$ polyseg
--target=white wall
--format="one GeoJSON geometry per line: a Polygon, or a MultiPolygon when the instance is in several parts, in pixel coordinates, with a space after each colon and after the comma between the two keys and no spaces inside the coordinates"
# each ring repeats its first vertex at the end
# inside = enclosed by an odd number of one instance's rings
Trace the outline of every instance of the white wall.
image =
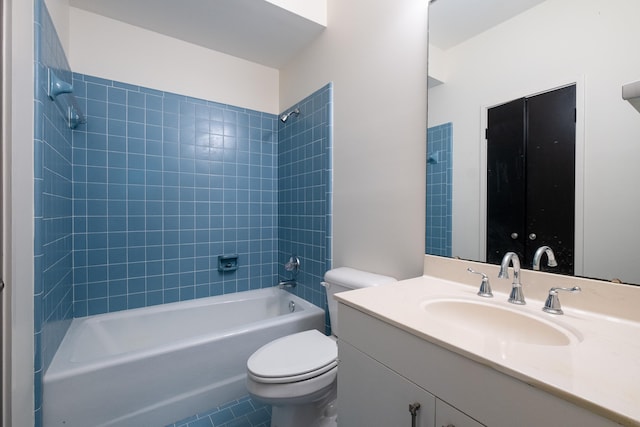
{"type": "Polygon", "coordinates": [[[333,265],[353,267],[403,278],[421,276],[424,250],[425,196],[427,37],[427,0],[328,0],[328,27],[310,47],[281,69],[280,90],[280,104],[283,109],[329,82],[334,82],[334,100],[333,265]]]}
{"type": "Polygon", "coordinates": [[[68,53],[71,69],[75,72],[181,94],[270,113],[278,114],[278,70],[208,49],[82,10],[70,7],[69,49],[68,53]]]}
{"type": "Polygon", "coordinates": [[[584,228],[584,245],[576,248],[577,252],[582,250],[583,258],[575,260],[585,276],[608,278],[618,277],[640,283],[640,272],[636,256],[640,232],[637,221],[640,216],[640,198],[633,186],[640,181],[640,169],[636,166],[640,155],[640,115],[630,104],[621,99],[621,85],[640,79],[640,57],[637,53],[637,45],[640,35],[637,19],[640,14],[640,2],[633,0],[606,2],[595,0],[549,0],[500,26],[445,52],[447,73],[444,84],[429,91],[429,126],[452,121],[454,140],[453,255],[479,260],[479,232],[483,229],[480,196],[480,183],[482,179],[480,156],[484,145],[482,118],[487,107],[578,81],[578,192],[584,186],[583,201],[576,207],[584,228]]]}
{"type": "Polygon", "coordinates": [[[447,74],[446,61],[444,56],[445,52],[441,49],[433,45],[429,44],[428,51],[429,60],[428,69],[428,74],[430,82],[430,85],[434,85],[439,84],[445,80],[447,74]]]}
{"type": "Polygon", "coordinates": [[[69,55],[69,24],[70,26],[69,17],[69,0],[43,0],[48,10],[62,46],[68,58],[69,55]]]}
{"type": "Polygon", "coordinates": [[[33,1],[5,0],[5,4],[11,12],[6,42],[7,52],[6,96],[10,107],[4,114],[5,155],[3,173],[5,197],[8,203],[4,210],[4,221],[8,228],[4,243],[9,249],[5,254],[5,265],[4,278],[7,288],[6,292],[11,299],[11,421],[10,426],[34,426],[33,357],[34,353],[33,292],[34,221],[33,190],[33,147],[34,53],[33,24],[34,20],[33,1]]]}

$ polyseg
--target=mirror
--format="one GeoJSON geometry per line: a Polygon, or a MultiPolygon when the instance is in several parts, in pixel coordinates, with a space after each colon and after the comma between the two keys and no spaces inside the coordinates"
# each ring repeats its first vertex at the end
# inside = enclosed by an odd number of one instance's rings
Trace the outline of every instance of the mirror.
{"type": "MultiPolygon", "coordinates": [[[[621,96],[622,86],[640,79],[640,57],[637,52],[640,35],[640,3],[636,0],[619,0],[608,2],[593,0],[526,0],[470,2],[466,0],[435,0],[430,3],[429,18],[430,31],[428,115],[427,186],[427,253],[486,262],[487,220],[487,113],[489,109],[515,99],[532,96],[570,85],[576,86],[575,141],[575,218],[574,269],[576,275],[607,280],[618,279],[625,283],[640,284],[640,262],[637,254],[640,237],[640,163],[640,112],[621,96]]],[[[553,268],[542,269],[553,273],[553,268]]]]}

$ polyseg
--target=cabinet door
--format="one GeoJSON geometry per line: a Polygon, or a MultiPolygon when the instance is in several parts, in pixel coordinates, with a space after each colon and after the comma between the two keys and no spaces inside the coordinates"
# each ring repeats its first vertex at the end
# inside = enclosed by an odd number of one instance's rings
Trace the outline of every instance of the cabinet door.
{"type": "Polygon", "coordinates": [[[473,419],[446,403],[436,398],[436,416],[435,427],[483,427],[484,425],[473,419]]]}
{"type": "Polygon", "coordinates": [[[435,419],[435,397],[426,391],[350,345],[339,340],[338,397],[338,425],[346,427],[357,427],[361,426],[374,427],[413,427],[433,427],[435,419]],[[420,405],[415,417],[415,424],[412,424],[412,417],[409,406],[416,403],[420,405]]]}

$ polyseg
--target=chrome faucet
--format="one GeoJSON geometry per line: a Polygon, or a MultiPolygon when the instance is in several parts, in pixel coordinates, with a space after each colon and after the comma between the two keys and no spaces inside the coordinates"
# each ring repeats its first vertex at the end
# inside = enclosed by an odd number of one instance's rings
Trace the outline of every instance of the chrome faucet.
{"type": "Polygon", "coordinates": [[[526,304],[520,281],[520,261],[518,255],[514,252],[507,252],[504,256],[502,260],[498,276],[498,278],[509,278],[508,269],[510,263],[513,263],[513,278],[512,287],[508,302],[515,304],[522,305],[526,304]]]}
{"type": "Polygon", "coordinates": [[[547,255],[547,266],[551,267],[555,267],[558,265],[553,251],[549,246],[540,246],[536,251],[533,258],[533,262],[532,266],[533,270],[540,271],[540,264],[543,253],[547,255]]]}
{"type": "Polygon", "coordinates": [[[484,273],[476,271],[470,268],[466,268],[469,273],[478,274],[482,276],[482,279],[479,291],[476,294],[482,297],[489,298],[493,297],[493,295],[488,276],[484,273]]]}
{"type": "Polygon", "coordinates": [[[554,287],[550,288],[548,296],[544,306],[542,310],[548,313],[560,315],[563,314],[563,310],[562,310],[558,295],[558,291],[564,291],[572,293],[579,292],[581,291],[581,287],[575,286],[571,288],[558,287],[554,287]]]}
{"type": "Polygon", "coordinates": [[[298,257],[294,253],[290,258],[288,262],[284,264],[285,271],[291,272],[291,279],[285,280],[280,280],[277,286],[281,289],[286,288],[295,288],[297,285],[297,276],[299,271],[300,265],[300,261],[298,257]]]}
{"type": "Polygon", "coordinates": [[[292,280],[285,280],[279,281],[278,285],[277,285],[279,289],[290,288],[295,288],[297,285],[297,281],[294,279],[290,279],[292,280]]]}

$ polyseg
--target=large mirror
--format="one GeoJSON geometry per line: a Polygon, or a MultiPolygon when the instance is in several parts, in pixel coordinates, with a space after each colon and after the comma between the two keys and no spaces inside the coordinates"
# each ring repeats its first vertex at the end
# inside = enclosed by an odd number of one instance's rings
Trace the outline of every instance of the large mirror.
{"type": "MultiPolygon", "coordinates": [[[[429,95],[427,167],[427,253],[486,262],[488,233],[487,196],[489,161],[486,135],[490,110],[514,100],[526,99],[561,88],[575,86],[574,219],[572,272],[580,276],[640,284],[640,143],[640,112],[621,96],[623,85],[640,80],[640,20],[640,2],[636,0],[511,0],[507,2],[499,0],[434,0],[429,5],[429,95]]],[[[537,173],[545,173],[544,165],[537,173]]],[[[543,271],[555,271],[545,266],[543,271]]]]}

